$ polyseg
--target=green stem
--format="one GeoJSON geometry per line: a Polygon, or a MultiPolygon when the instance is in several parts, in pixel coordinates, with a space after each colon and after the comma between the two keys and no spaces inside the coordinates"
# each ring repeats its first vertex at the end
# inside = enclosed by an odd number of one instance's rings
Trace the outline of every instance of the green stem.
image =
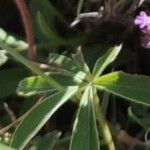
{"type": "Polygon", "coordinates": [[[58,83],[49,76],[46,76],[38,66],[24,57],[18,53],[15,49],[11,48],[5,44],[1,42],[0,43],[0,47],[7,50],[8,53],[12,56],[18,61],[20,62],[33,72],[41,76],[52,86],[57,89],[61,90],[62,88],[58,83]]]}
{"type": "Polygon", "coordinates": [[[94,107],[97,120],[99,124],[99,126],[102,130],[103,137],[108,147],[108,150],[115,150],[115,146],[113,141],[111,133],[108,125],[103,114],[102,109],[99,103],[99,100],[96,92],[94,92],[94,107]]]}

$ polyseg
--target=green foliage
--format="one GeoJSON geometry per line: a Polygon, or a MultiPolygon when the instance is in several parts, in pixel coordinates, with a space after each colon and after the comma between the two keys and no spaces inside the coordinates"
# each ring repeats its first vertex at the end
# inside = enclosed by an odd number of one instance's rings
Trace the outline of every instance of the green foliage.
{"type": "Polygon", "coordinates": [[[70,36],[70,38],[66,38],[59,35],[55,26],[55,21],[56,17],[67,29],[69,26],[69,25],[66,21],[66,20],[56,8],[52,5],[50,1],[46,0],[41,1],[39,0],[31,0],[30,5],[32,12],[33,15],[36,32],[37,37],[40,41],[40,43],[44,42],[45,44],[48,43],[49,43],[49,46],[54,47],[65,45],[66,46],[70,46],[75,45],[81,41],[85,39],[84,36],[70,36]]]}
{"type": "Polygon", "coordinates": [[[3,150],[16,150],[8,146],[1,143],[0,144],[0,149],[3,150]]]}
{"type": "Polygon", "coordinates": [[[37,12],[41,12],[46,18],[47,21],[48,19],[48,25],[49,23],[51,27],[53,26],[54,28],[54,21],[53,23],[54,17],[58,17],[60,20],[65,21],[64,17],[63,17],[59,11],[54,7],[50,1],[46,0],[41,1],[39,0],[31,0],[30,3],[30,7],[35,18],[37,12]]]}
{"type": "Polygon", "coordinates": [[[96,123],[96,118],[95,118],[93,102],[92,88],[90,85],[85,91],[81,100],[77,116],[75,120],[72,136],[70,147],[70,150],[84,150],[82,149],[91,150],[99,150],[100,148],[98,133],[96,123]]]}
{"type": "Polygon", "coordinates": [[[21,123],[15,132],[13,136],[11,146],[16,148],[19,149],[23,149],[26,145],[31,139],[41,128],[56,111],[59,107],[60,107],[71,97],[75,94],[78,89],[77,85],[73,87],[68,87],[67,89],[50,96],[46,98],[36,106],[35,107],[26,117],[21,123]]]}
{"type": "Polygon", "coordinates": [[[97,77],[101,75],[104,70],[105,70],[107,66],[115,60],[118,55],[120,51],[122,46],[117,46],[115,47],[110,50],[105,54],[103,55],[105,56],[100,57],[96,62],[94,67],[93,72],[94,77],[97,77]]]}
{"type": "Polygon", "coordinates": [[[0,47],[1,47],[3,48],[8,50],[6,51],[18,61],[25,65],[25,66],[33,72],[42,76],[47,82],[53,86],[59,88],[57,89],[61,89],[61,86],[49,76],[46,76],[45,73],[43,73],[41,69],[34,63],[33,63],[20,54],[17,50],[16,52],[16,49],[9,47],[7,44],[0,42],[0,47]]]}
{"type": "Polygon", "coordinates": [[[136,75],[132,75],[121,72],[114,72],[100,77],[95,80],[95,82],[96,86],[100,89],[105,90],[114,94],[122,97],[137,103],[139,103],[150,106],[150,101],[149,96],[150,98],[150,93],[148,89],[150,88],[150,78],[146,76],[136,75]]]}
{"type": "Polygon", "coordinates": [[[74,59],[72,59],[63,55],[54,54],[50,54],[49,59],[49,63],[52,64],[56,65],[56,67],[63,69],[62,71],[67,74],[74,77],[75,78],[76,78],[80,81],[78,82],[82,82],[82,80],[86,77],[86,73],[84,73],[90,70],[86,67],[86,64],[83,59],[83,62],[78,61],[80,60],[75,60],[78,59],[74,57],[74,59]]]}
{"type": "Polygon", "coordinates": [[[61,132],[56,131],[52,131],[54,132],[51,132],[43,137],[39,137],[35,144],[29,149],[31,150],[52,150],[58,141],[61,135],[61,132]]]}
{"type": "Polygon", "coordinates": [[[0,42],[3,42],[11,47],[15,48],[20,51],[25,50],[29,47],[28,46],[27,43],[23,42],[25,41],[19,40],[16,38],[14,37],[16,36],[13,36],[8,33],[1,28],[0,29],[0,42]]]}
{"type": "MultiPolygon", "coordinates": [[[[50,92],[56,92],[58,89],[55,88],[46,82],[45,79],[40,76],[36,76],[34,77],[30,77],[25,79],[21,81],[17,90],[19,95],[30,96],[32,95],[45,93],[50,92]]],[[[47,73],[46,76],[50,76],[55,80],[63,87],[71,86],[76,85],[77,85],[77,81],[74,80],[76,79],[71,76],[65,75],[66,74],[54,73],[47,73]]]]}
{"type": "MultiPolygon", "coordinates": [[[[42,13],[45,18],[43,19],[48,21],[48,26],[47,24],[45,25],[50,27],[45,29],[45,30],[49,30],[49,28],[52,28],[53,31],[54,27],[54,17],[56,16],[62,20],[64,18],[61,15],[56,9],[50,2],[51,1],[45,0],[42,1],[38,0],[31,0],[30,3],[30,8],[32,12],[33,17],[35,26],[36,36],[41,42],[46,40],[47,41],[47,36],[45,38],[45,36],[42,31],[44,28],[42,24],[44,24],[38,16],[38,12],[42,13]],[[42,25],[42,29],[41,29],[41,25],[42,25]]],[[[52,43],[53,42],[49,41],[48,42],[51,42],[51,45],[52,43]]],[[[50,38],[50,35],[49,36],[50,38]]]]}
{"type": "Polygon", "coordinates": [[[38,11],[37,15],[38,23],[41,30],[41,31],[46,38],[50,40],[48,41],[50,41],[54,44],[57,45],[57,44],[62,42],[63,39],[58,36],[56,32],[52,30],[46,21],[46,20],[40,11],[39,13],[38,11]]]}
{"type": "MultiPolygon", "coordinates": [[[[0,29],[0,42],[2,42],[10,46],[11,47],[12,47],[19,51],[23,51],[27,49],[28,47],[27,43],[23,42],[25,41],[19,40],[13,36],[11,35],[1,28],[0,29]]],[[[8,59],[7,52],[5,49],[1,49],[3,50],[0,50],[0,66],[1,66],[6,63],[8,59]]]]}
{"type": "MultiPolygon", "coordinates": [[[[83,149],[95,150],[100,148],[99,139],[99,135],[103,134],[102,135],[105,141],[112,140],[112,138],[108,127],[105,133],[105,127],[107,124],[103,116],[102,111],[97,102],[97,95],[95,90],[95,86],[99,90],[106,90],[106,91],[127,99],[133,102],[139,103],[150,106],[149,96],[150,97],[149,91],[150,85],[150,78],[145,76],[136,75],[132,75],[121,72],[113,72],[99,77],[103,72],[108,65],[115,60],[122,46],[118,46],[110,49],[109,51],[96,62],[92,76],[87,65],[84,61],[81,51],[76,55],[71,58],[62,55],[54,54],[50,55],[49,60],[50,64],[57,67],[57,72],[48,72],[41,75],[26,78],[20,82],[19,86],[17,90],[18,94],[29,96],[34,94],[45,93],[51,91],[56,92],[36,105],[34,107],[27,115],[17,128],[13,135],[11,146],[18,149],[23,149],[28,143],[38,132],[42,127],[49,119],[63,104],[74,96],[78,99],[76,102],[79,102],[79,107],[77,115],[74,124],[70,146],[70,150],[83,149]],[[57,86],[53,86],[53,82],[46,82],[49,77],[63,88],[64,90],[59,89],[57,86]],[[98,127],[96,121],[98,116],[102,117],[99,124],[103,133],[98,133],[98,127]]],[[[107,144],[109,148],[114,146],[112,141],[110,145],[109,142],[107,144]]],[[[106,114],[108,104],[102,104],[106,105],[104,113],[106,114]]],[[[28,67],[34,72],[35,67],[28,67]]],[[[26,60],[22,63],[26,64],[26,60]]],[[[10,54],[14,53],[12,50],[10,54]]]]}
{"type": "MultiPolygon", "coordinates": [[[[49,51],[45,53],[43,47],[40,48],[43,55],[39,55],[38,62],[33,62],[27,59],[22,53],[23,50],[25,53],[28,46],[26,42],[22,41],[0,29],[0,67],[2,68],[0,71],[0,98],[2,102],[17,91],[18,96],[23,96],[26,103],[28,97],[30,97],[29,106],[34,102],[36,103],[21,117],[21,121],[15,130],[9,140],[11,141],[10,147],[0,143],[0,150],[14,150],[14,148],[20,150],[26,149],[33,150],[67,150],[66,147],[71,150],[99,150],[104,148],[110,150],[115,150],[116,144],[113,139],[117,139],[117,135],[113,135],[110,126],[110,124],[106,119],[108,105],[112,103],[111,94],[121,97],[117,100],[126,101],[129,106],[128,109],[129,118],[135,121],[147,131],[150,125],[149,121],[150,93],[150,77],[142,75],[135,75],[126,73],[115,68],[110,68],[114,71],[110,73],[107,72],[106,68],[116,60],[122,48],[122,44],[117,44],[120,46],[110,46],[110,44],[101,44],[92,46],[89,44],[93,40],[85,42],[85,35],[79,34],[79,36],[73,34],[79,29],[70,29],[69,27],[70,21],[66,20],[64,16],[54,6],[50,0],[30,0],[29,5],[31,10],[35,32],[37,48],[42,43],[47,49],[49,51]],[[41,136],[41,129],[66,102],[70,102],[77,105],[76,115],[74,115],[74,120],[72,132],[67,132],[68,135],[63,134],[59,131],[47,131],[48,134],[41,136]],[[29,74],[24,67],[17,67],[16,63],[7,66],[7,62],[10,58],[22,64],[30,70],[34,75],[29,74]],[[56,21],[60,23],[59,28],[63,25],[68,33],[64,34],[60,33],[56,25],[56,21]],[[51,53],[52,48],[56,48],[52,51],[59,51],[68,49],[67,53],[51,53]],[[76,47],[75,53],[71,55],[69,47],[76,47]],[[43,62],[46,63],[47,68],[45,70],[41,67],[43,62]],[[49,56],[45,59],[41,56],[46,55],[50,52],[49,56]],[[3,64],[5,64],[7,69],[3,69],[3,64]],[[109,50],[105,51],[107,46],[109,50]],[[62,143],[66,146],[63,148],[62,143]],[[38,98],[38,102],[34,101],[38,98]]],[[[87,30],[87,37],[92,39],[94,37],[88,33],[92,28],[92,22],[95,18],[81,17],[81,26],[88,23],[87,30]]],[[[110,9],[111,4],[109,1],[104,4],[108,7],[102,13],[109,18],[110,12],[118,12],[110,9]],[[108,14],[104,12],[108,10],[108,14]]],[[[84,4],[84,0],[79,0],[77,8],[77,16],[79,15],[84,4]]],[[[121,5],[122,0],[111,7],[123,10],[127,4],[121,5]]],[[[11,108],[5,108],[9,116],[13,121],[13,112],[11,115],[11,108]]],[[[119,60],[118,64],[133,59],[129,57],[126,61],[127,56],[123,59],[119,60]]],[[[26,106],[22,107],[19,108],[24,110],[18,113],[24,112],[26,106]]],[[[0,135],[4,133],[0,128],[0,135]]],[[[3,126],[3,124],[0,119],[0,126],[3,126]]],[[[13,109],[17,108],[15,111],[19,111],[17,106],[13,109]]],[[[105,35],[101,37],[106,39],[105,35]]],[[[109,107],[113,109],[113,105],[109,107]]],[[[65,118],[67,116],[61,116],[65,118]]]]}
{"type": "Polygon", "coordinates": [[[8,59],[7,54],[6,56],[7,52],[6,50],[0,50],[0,65],[1,67],[4,63],[5,65],[5,63],[8,59]]]}
{"type": "Polygon", "coordinates": [[[136,122],[142,127],[146,130],[150,127],[150,122],[149,120],[150,116],[149,107],[142,106],[138,105],[131,105],[128,109],[128,114],[131,119],[136,122]]]}
{"type": "Polygon", "coordinates": [[[79,38],[78,36],[74,38],[67,38],[61,37],[55,30],[57,29],[52,29],[49,25],[46,19],[41,12],[38,12],[37,14],[37,18],[38,22],[41,32],[48,40],[49,41],[50,41],[52,45],[57,46],[63,45],[70,46],[75,45],[73,44],[79,43],[79,40],[80,42],[82,38],[83,40],[82,36],[79,38]]]}

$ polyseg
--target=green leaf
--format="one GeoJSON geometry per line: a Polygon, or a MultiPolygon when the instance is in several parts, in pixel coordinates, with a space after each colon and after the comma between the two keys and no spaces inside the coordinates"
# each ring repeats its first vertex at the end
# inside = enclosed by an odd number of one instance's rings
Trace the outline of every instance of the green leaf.
{"type": "MultiPolygon", "coordinates": [[[[17,87],[17,92],[19,95],[28,96],[29,96],[42,93],[51,92],[53,92],[59,90],[55,88],[48,83],[43,77],[39,76],[31,76],[33,77],[26,78],[20,82],[18,88],[17,87]]],[[[47,76],[51,76],[51,78],[52,78],[56,81],[63,87],[66,88],[64,87],[76,85],[80,83],[81,82],[76,79],[72,77],[61,73],[62,74],[58,73],[46,73],[47,76]]]]}
{"type": "Polygon", "coordinates": [[[146,130],[150,127],[150,122],[149,120],[150,116],[149,107],[147,107],[139,105],[131,105],[128,109],[128,114],[131,119],[132,117],[132,119],[146,130]]]}
{"type": "Polygon", "coordinates": [[[70,147],[70,150],[99,150],[100,148],[99,142],[98,133],[96,125],[96,121],[94,111],[93,104],[92,100],[93,100],[92,94],[92,90],[90,86],[88,86],[84,93],[80,103],[79,110],[77,116],[77,117],[75,120],[72,136],[70,147]]]}
{"type": "Polygon", "coordinates": [[[79,68],[88,74],[90,74],[90,70],[84,59],[84,56],[81,50],[81,47],[79,47],[74,55],[73,53],[72,56],[72,57],[76,64],[76,66],[77,64],[79,68]]]}
{"type": "Polygon", "coordinates": [[[80,79],[81,81],[86,77],[86,73],[83,71],[85,71],[83,67],[84,66],[82,66],[77,63],[76,62],[76,61],[70,58],[63,55],[60,55],[55,53],[51,53],[49,57],[49,63],[55,65],[61,69],[62,69],[68,73],[70,75],[80,79]]]}
{"type": "Polygon", "coordinates": [[[22,50],[26,50],[28,48],[28,44],[21,40],[16,39],[15,37],[9,34],[1,28],[0,29],[0,36],[1,34],[0,38],[0,42],[2,42],[6,44],[11,47],[14,47],[15,49],[22,50]]]}
{"type": "Polygon", "coordinates": [[[5,55],[7,54],[6,50],[0,50],[0,65],[1,67],[4,63],[5,65],[5,63],[8,59],[9,58],[5,55]]]}
{"type": "Polygon", "coordinates": [[[16,150],[8,146],[3,144],[0,142],[0,150],[16,150]]]}
{"type": "Polygon", "coordinates": [[[72,86],[74,87],[69,87],[66,89],[51,96],[46,98],[33,109],[20,124],[13,135],[11,146],[16,148],[20,150],[22,150],[26,145],[35,135],[42,127],[48,120],[57,110],[60,107],[77,92],[78,88],[77,86],[72,86]]]}
{"type": "Polygon", "coordinates": [[[112,45],[108,44],[104,44],[100,43],[102,44],[95,44],[83,45],[82,48],[82,52],[86,63],[88,64],[89,68],[91,68],[91,71],[94,67],[94,65],[96,61],[97,60],[107,52],[110,47],[114,47],[112,45]]]}
{"type": "MultiPolygon", "coordinates": [[[[49,45],[48,49],[54,46],[57,46],[57,42],[52,39],[51,37],[52,36],[47,34],[50,32],[42,32],[47,30],[47,26],[53,32],[53,31],[55,32],[55,20],[56,18],[63,23],[67,21],[65,19],[62,15],[62,14],[57,11],[57,10],[49,0],[32,0],[29,2],[31,13],[32,13],[34,26],[36,37],[40,43],[40,44],[44,42],[44,46],[45,48],[45,43],[49,43],[49,45]],[[39,11],[42,14],[42,18],[41,18],[39,18],[39,11]],[[43,23],[42,20],[42,19],[43,17],[44,21],[43,23]]],[[[57,33],[54,33],[55,34],[57,33]]],[[[53,37],[53,34],[52,35],[53,37]]]]}
{"type": "Polygon", "coordinates": [[[25,69],[19,68],[11,68],[13,69],[9,69],[0,71],[0,98],[3,98],[8,96],[12,94],[15,94],[16,89],[18,84],[19,84],[19,81],[26,77],[28,74],[28,73],[25,69]]]}
{"type": "Polygon", "coordinates": [[[42,32],[44,35],[45,36],[49,39],[53,41],[53,42],[60,43],[62,40],[56,32],[54,31],[53,30],[48,24],[48,23],[43,14],[39,11],[37,15],[38,23],[40,27],[42,32]]]}
{"type": "Polygon", "coordinates": [[[97,60],[94,66],[93,72],[93,76],[96,77],[100,76],[108,65],[114,61],[118,55],[122,47],[122,45],[118,46],[116,46],[110,49],[110,50],[97,60]]]}
{"type": "Polygon", "coordinates": [[[71,46],[80,42],[83,38],[81,35],[80,37],[78,36],[71,38],[72,37],[68,38],[65,38],[59,35],[54,27],[52,29],[51,25],[50,27],[47,20],[43,14],[39,11],[38,11],[37,15],[37,19],[39,27],[40,27],[41,31],[43,34],[51,43],[52,44],[55,46],[64,45],[68,46],[68,45],[70,46],[71,44],[71,46]]]}
{"type": "Polygon", "coordinates": [[[36,144],[29,149],[31,150],[53,150],[53,149],[55,145],[58,141],[61,135],[61,132],[55,131],[54,131],[50,132],[50,133],[45,135],[44,137],[40,137],[36,142],[36,144]]]}
{"type": "Polygon", "coordinates": [[[96,84],[97,88],[102,89],[119,96],[129,100],[133,102],[134,102],[150,106],[150,78],[146,76],[138,75],[133,75],[121,72],[114,72],[100,77],[96,79],[95,80],[95,86],[96,84]]]}
{"type": "Polygon", "coordinates": [[[44,17],[45,15],[47,20],[48,18],[48,23],[51,24],[53,23],[54,16],[55,17],[59,18],[62,22],[65,22],[65,18],[63,17],[61,13],[59,13],[59,12],[52,4],[49,0],[41,0],[43,1],[39,0],[31,0],[30,3],[30,7],[34,14],[35,13],[39,11],[43,13],[44,15],[44,17]]]}
{"type": "Polygon", "coordinates": [[[0,41],[0,47],[1,47],[7,50],[8,53],[12,56],[18,61],[20,62],[33,72],[37,74],[42,76],[49,84],[54,86],[55,87],[59,89],[62,89],[62,87],[55,81],[51,78],[49,77],[51,76],[46,76],[44,72],[43,74],[43,71],[38,67],[40,66],[38,66],[34,63],[30,61],[23,56],[17,51],[15,51],[17,50],[10,47],[6,44],[4,44],[4,43],[0,41]]]}

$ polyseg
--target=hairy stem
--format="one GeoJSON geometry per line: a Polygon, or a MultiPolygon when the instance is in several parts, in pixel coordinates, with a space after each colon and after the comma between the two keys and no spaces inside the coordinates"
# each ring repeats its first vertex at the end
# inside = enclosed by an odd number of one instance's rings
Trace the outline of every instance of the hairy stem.
{"type": "Polygon", "coordinates": [[[26,0],[14,0],[19,10],[20,14],[22,18],[23,23],[25,31],[27,42],[29,46],[28,51],[28,56],[29,60],[34,61],[38,60],[37,59],[37,56],[35,42],[33,28],[32,21],[31,19],[29,10],[25,1],[26,0]]]}

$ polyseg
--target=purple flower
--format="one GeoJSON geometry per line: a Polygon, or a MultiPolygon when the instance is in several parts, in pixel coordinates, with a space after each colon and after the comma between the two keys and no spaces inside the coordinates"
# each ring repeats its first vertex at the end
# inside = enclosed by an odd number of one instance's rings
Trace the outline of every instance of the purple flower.
{"type": "Polygon", "coordinates": [[[135,25],[138,25],[140,29],[142,29],[148,26],[149,24],[150,26],[150,18],[143,10],[142,12],[141,10],[140,15],[136,16],[135,20],[134,21],[135,25]]]}
{"type": "Polygon", "coordinates": [[[142,46],[146,48],[150,48],[150,16],[149,16],[143,11],[142,10],[138,16],[137,15],[134,21],[135,25],[136,25],[140,28],[141,32],[141,36],[140,39],[141,37],[141,42],[142,46]]]}

